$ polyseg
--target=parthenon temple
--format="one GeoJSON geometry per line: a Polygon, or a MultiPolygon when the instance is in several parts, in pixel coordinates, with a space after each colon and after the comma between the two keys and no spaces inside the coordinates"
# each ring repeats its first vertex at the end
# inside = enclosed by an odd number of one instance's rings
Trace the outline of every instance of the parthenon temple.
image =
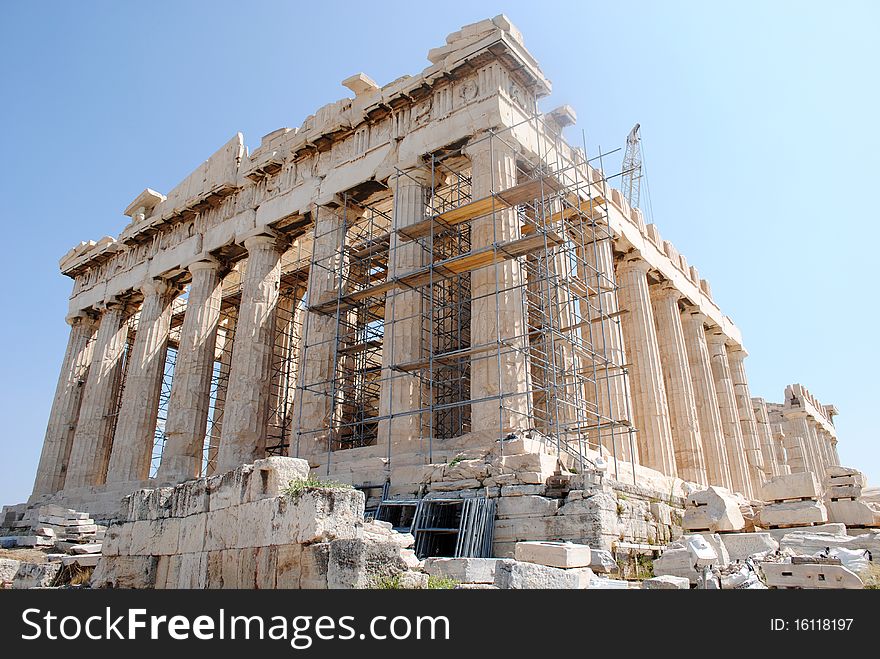
{"type": "Polygon", "coordinates": [[[237,133],[170,192],[145,189],[126,208],[127,223],[117,237],[79,243],[60,260],[60,272],[74,280],[68,315],[69,335],[30,502],[58,501],[78,510],[96,510],[139,488],[172,485],[225,472],[268,456],[303,457],[316,476],[353,484],[374,499],[409,501],[440,492],[503,498],[506,487],[602,471],[609,479],[662,491],[682,485],[718,485],[754,500],[765,482],[782,474],[813,471],[822,480],[827,466],[839,464],[833,405],[822,404],[799,383],[787,386],[781,404],[751,396],[742,333],[714,301],[708,281],[615,186],[621,177],[606,172],[608,156],[568,144],[562,132],[577,121],[572,107],[537,110],[552,87],[514,26],[503,15],[464,27],[428,53],[429,67],[381,86],[361,72],[341,82],[351,93],[320,108],[297,127],[272,131],[251,151],[237,133]],[[478,474],[464,468],[476,455],[498,457],[478,474]]]}

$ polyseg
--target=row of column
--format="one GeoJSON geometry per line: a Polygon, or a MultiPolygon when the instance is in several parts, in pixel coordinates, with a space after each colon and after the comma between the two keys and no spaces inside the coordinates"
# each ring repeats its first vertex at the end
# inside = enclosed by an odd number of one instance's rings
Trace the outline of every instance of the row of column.
{"type": "MultiPolygon", "coordinates": [[[[148,478],[171,322],[171,306],[181,288],[161,278],[144,282],[137,329],[128,355],[124,355],[132,307],[112,300],[97,314],[84,314],[71,319],[72,330],[53,403],[33,494],[51,493],[66,488],[142,480],[148,478]]],[[[262,235],[246,238],[247,262],[242,279],[241,296],[217,459],[219,471],[232,468],[255,457],[268,417],[276,309],[281,276],[280,259],[285,244],[272,236],[262,235]]],[[[209,259],[189,265],[191,279],[165,424],[165,445],[157,478],[173,483],[199,476],[211,398],[211,386],[222,295],[223,266],[217,260],[209,259]]]]}
{"type": "Polygon", "coordinates": [[[783,408],[782,413],[786,450],[791,452],[793,457],[789,461],[793,472],[811,471],[823,478],[827,467],[840,464],[837,448],[837,439],[806,411],[802,409],[783,408]]]}

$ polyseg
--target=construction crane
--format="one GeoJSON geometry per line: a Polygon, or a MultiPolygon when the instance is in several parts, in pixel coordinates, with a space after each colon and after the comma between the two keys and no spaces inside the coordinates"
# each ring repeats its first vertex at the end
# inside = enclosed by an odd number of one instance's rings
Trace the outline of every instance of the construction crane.
{"type": "Polygon", "coordinates": [[[638,208],[640,200],[640,189],[642,174],[642,158],[640,134],[640,124],[637,123],[627,136],[625,153],[622,166],[622,176],[621,191],[631,208],[638,208]]]}

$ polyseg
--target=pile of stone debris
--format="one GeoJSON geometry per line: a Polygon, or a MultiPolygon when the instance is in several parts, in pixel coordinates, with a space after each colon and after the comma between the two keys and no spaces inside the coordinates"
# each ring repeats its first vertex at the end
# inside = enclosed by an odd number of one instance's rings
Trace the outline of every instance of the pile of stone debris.
{"type": "Polygon", "coordinates": [[[3,510],[3,525],[0,531],[0,546],[8,556],[0,556],[0,588],[24,588],[45,587],[70,583],[71,579],[84,574],[86,578],[99,559],[106,527],[98,524],[86,513],[51,504],[37,506],[20,510],[11,508],[3,510]]]}

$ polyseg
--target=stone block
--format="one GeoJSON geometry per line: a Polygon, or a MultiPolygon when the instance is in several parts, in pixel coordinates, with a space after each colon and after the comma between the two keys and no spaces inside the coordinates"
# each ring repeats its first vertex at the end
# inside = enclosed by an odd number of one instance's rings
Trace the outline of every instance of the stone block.
{"type": "Polygon", "coordinates": [[[773,588],[839,589],[861,589],[865,586],[858,575],[841,565],[803,564],[779,563],[764,562],[759,564],[768,587],[773,588]]]}
{"type": "Polygon", "coordinates": [[[216,510],[212,510],[206,514],[206,526],[204,547],[206,551],[215,551],[239,548],[239,534],[240,526],[239,522],[240,506],[229,506],[216,510]]]}
{"type": "Polygon", "coordinates": [[[95,567],[102,556],[99,554],[87,554],[89,555],[64,556],[61,560],[62,565],[67,566],[75,564],[81,567],[95,567]]]}
{"type": "Polygon", "coordinates": [[[690,583],[694,584],[698,583],[699,575],[695,568],[695,562],[691,555],[690,551],[680,543],[674,543],[668,546],[661,556],[653,561],[653,566],[654,574],[659,576],[668,575],[682,577],[689,579],[690,583]]]}
{"type": "Polygon", "coordinates": [[[302,459],[278,456],[273,456],[256,461],[250,474],[242,503],[257,501],[282,495],[288,487],[292,480],[300,480],[308,478],[310,471],[308,462],[302,459]]]}
{"type": "Polygon", "coordinates": [[[131,547],[131,535],[134,524],[134,522],[119,523],[111,524],[108,528],[102,543],[102,553],[108,556],[129,555],[131,547]]]}
{"type": "Polygon", "coordinates": [[[610,551],[597,549],[591,549],[591,561],[589,566],[594,572],[601,573],[616,573],[619,568],[610,551]]]}
{"type": "Polygon", "coordinates": [[[672,509],[666,502],[651,502],[650,505],[651,514],[657,522],[667,525],[672,525],[672,517],[671,513],[672,509]]]}
{"type": "Polygon", "coordinates": [[[828,512],[828,517],[831,522],[840,523],[850,526],[880,527],[880,505],[856,500],[840,500],[838,501],[828,501],[826,505],[828,512]]]}
{"type": "Polygon", "coordinates": [[[566,568],[572,568],[589,567],[592,559],[592,555],[590,547],[586,545],[567,542],[550,542],[528,541],[517,543],[515,549],[515,560],[525,562],[534,563],[551,567],[566,568]]]}
{"type": "Polygon", "coordinates": [[[501,458],[501,465],[504,471],[535,473],[543,475],[541,482],[554,473],[558,467],[558,460],[556,456],[552,456],[545,453],[528,453],[519,455],[506,455],[501,458]]]}
{"type": "Polygon", "coordinates": [[[156,581],[156,569],[159,557],[153,556],[128,556],[106,557],[102,556],[97,565],[90,581],[92,588],[154,588],[156,581]]]}
{"type": "Polygon", "coordinates": [[[19,589],[42,588],[52,586],[55,579],[62,566],[61,562],[44,563],[38,564],[21,562],[12,580],[12,589],[19,589]]]}
{"type": "Polygon", "coordinates": [[[210,589],[233,589],[241,587],[241,549],[226,549],[208,552],[206,575],[206,587],[210,589]]]}
{"type": "Polygon", "coordinates": [[[687,504],[683,518],[682,527],[688,531],[708,531],[714,533],[720,531],[741,531],[745,525],[745,521],[740,510],[738,501],[729,491],[720,487],[712,486],[707,489],[691,493],[688,497],[687,504]]]}
{"type": "Polygon", "coordinates": [[[199,478],[182,483],[174,487],[171,499],[170,516],[175,517],[183,517],[207,512],[208,508],[208,496],[206,478],[199,478]]]}
{"type": "Polygon", "coordinates": [[[208,496],[208,509],[213,511],[240,505],[246,498],[253,465],[246,464],[227,472],[207,478],[206,489],[208,496]]]}
{"type": "Polygon", "coordinates": [[[546,486],[542,484],[536,485],[503,485],[501,488],[501,497],[511,497],[533,495],[542,495],[546,493],[546,486]]]}
{"type": "MultiPolygon", "coordinates": [[[[730,556],[724,540],[721,535],[705,533],[703,534],[697,534],[714,551],[716,558],[711,564],[716,565],[727,565],[730,561],[730,556]]],[[[681,540],[686,543],[691,538],[696,537],[693,535],[684,535],[681,540]]],[[[723,535],[726,539],[727,534],[723,535]]]]}
{"type": "Polygon", "coordinates": [[[240,548],[249,547],[264,547],[273,544],[283,544],[275,541],[274,530],[276,522],[275,518],[277,503],[274,498],[257,500],[243,504],[235,509],[239,526],[236,546],[240,548]]]}
{"type": "Polygon", "coordinates": [[[276,589],[276,581],[277,561],[278,551],[277,547],[262,546],[255,549],[254,555],[256,568],[255,577],[255,589],[276,589]]]}
{"type": "Polygon", "coordinates": [[[558,499],[554,499],[532,495],[524,495],[526,496],[509,497],[501,496],[497,503],[496,516],[506,518],[521,517],[548,516],[555,515],[559,508],[560,503],[558,499]]]}
{"type": "Polygon", "coordinates": [[[147,520],[170,517],[172,508],[174,489],[173,487],[160,487],[148,491],[149,493],[146,504],[147,508],[144,516],[139,519],[147,520]]]}
{"type": "Polygon", "coordinates": [[[322,542],[306,546],[302,548],[300,588],[305,589],[327,589],[330,557],[331,542],[322,542]]]}
{"type": "Polygon", "coordinates": [[[805,498],[817,499],[821,497],[822,491],[820,482],[813,472],[798,472],[796,473],[778,475],[765,482],[760,491],[762,501],[771,502],[805,498]]]}
{"type": "Polygon", "coordinates": [[[835,485],[831,485],[826,488],[826,499],[847,498],[851,498],[855,499],[860,497],[862,493],[862,486],[858,484],[835,485]]]}
{"type": "Polygon", "coordinates": [[[367,588],[374,584],[377,579],[393,576],[408,569],[400,555],[400,549],[396,544],[389,542],[370,542],[360,539],[337,539],[330,543],[327,577],[328,587],[340,589],[367,588]]]}
{"type": "Polygon", "coordinates": [[[494,583],[496,566],[499,559],[493,558],[428,558],[425,562],[424,570],[428,575],[453,579],[462,583],[494,583]]]}
{"type": "Polygon", "coordinates": [[[184,589],[205,589],[207,586],[208,552],[199,552],[193,553],[180,554],[180,564],[177,576],[177,588],[184,589]]]}
{"type": "Polygon", "coordinates": [[[86,543],[84,544],[75,545],[71,548],[71,552],[78,555],[93,554],[98,554],[102,553],[102,543],[86,543]]]}
{"type": "Polygon", "coordinates": [[[769,533],[763,532],[757,532],[755,533],[724,533],[723,538],[724,544],[728,551],[730,560],[735,561],[744,561],[753,555],[768,552],[773,552],[779,549],[779,543],[769,533]]]}
{"type": "Polygon", "coordinates": [[[863,480],[865,475],[860,470],[850,467],[834,465],[830,465],[826,467],[825,474],[827,478],[838,478],[850,476],[855,477],[861,480],[863,485],[865,484],[863,480]]]}
{"type": "MultiPolygon", "coordinates": [[[[283,589],[300,589],[304,548],[298,544],[289,544],[276,547],[275,570],[276,588],[283,589]]],[[[313,548],[318,545],[312,545],[313,548]]]]}
{"type": "MultiPolygon", "coordinates": [[[[822,525],[816,525],[804,530],[813,533],[828,534],[838,536],[845,536],[847,533],[846,526],[842,524],[827,523],[822,525]]],[[[786,535],[799,530],[790,528],[780,528],[778,529],[770,529],[764,530],[775,540],[780,543],[782,539],[786,535]]]]}
{"type": "Polygon", "coordinates": [[[180,520],[178,527],[179,536],[178,543],[178,553],[193,553],[205,551],[207,513],[196,514],[190,515],[180,520]]]}
{"type": "Polygon", "coordinates": [[[590,582],[595,576],[591,569],[586,567],[570,569],[564,569],[513,560],[504,559],[497,562],[494,585],[501,589],[585,589],[590,587],[590,582]]]}
{"type": "Polygon", "coordinates": [[[0,584],[5,583],[11,583],[13,580],[21,564],[19,560],[3,558],[0,558],[0,584]]]}
{"type": "Polygon", "coordinates": [[[821,524],[828,521],[828,516],[826,508],[821,502],[812,500],[803,500],[766,504],[760,513],[760,519],[762,526],[802,526],[816,523],[821,524]]]}
{"type": "Polygon", "coordinates": [[[134,522],[132,526],[130,555],[169,555],[178,553],[179,530],[180,520],[175,518],[161,518],[151,520],[134,522]]]}
{"type": "Polygon", "coordinates": [[[336,489],[318,489],[306,491],[297,497],[279,497],[275,499],[275,510],[273,524],[273,544],[286,544],[293,543],[306,544],[341,538],[355,538],[363,518],[364,494],[356,490],[336,489]]]}
{"type": "Polygon", "coordinates": [[[684,589],[686,590],[690,588],[690,580],[685,577],[681,577],[670,575],[664,575],[643,580],[640,586],[643,589],[684,589]]]}

